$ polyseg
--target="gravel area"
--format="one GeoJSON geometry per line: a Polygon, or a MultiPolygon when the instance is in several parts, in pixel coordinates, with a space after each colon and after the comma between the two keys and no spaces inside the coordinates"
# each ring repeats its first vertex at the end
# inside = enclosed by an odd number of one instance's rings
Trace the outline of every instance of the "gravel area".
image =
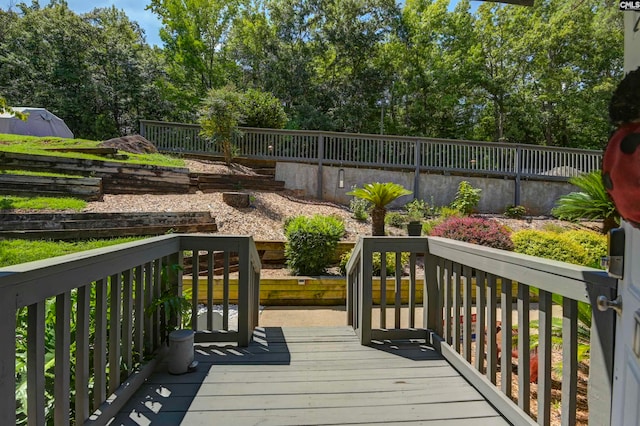
{"type": "MultiPolygon", "coordinates": [[[[371,235],[371,221],[363,223],[353,219],[347,207],[333,203],[296,197],[290,192],[272,192],[252,191],[251,196],[251,207],[239,209],[229,206],[223,202],[221,193],[172,194],[164,195],[139,194],[133,195],[114,195],[106,194],[103,201],[89,203],[84,211],[89,212],[169,212],[192,211],[209,211],[215,219],[220,234],[233,235],[252,235],[255,240],[285,240],[283,225],[286,218],[300,215],[311,216],[315,214],[326,215],[334,215],[344,220],[346,231],[344,240],[355,241],[359,235],[371,235]]],[[[198,160],[185,160],[186,165],[192,172],[228,174],[256,174],[250,168],[237,164],[228,167],[224,163],[198,160]]],[[[495,218],[515,231],[522,229],[541,229],[550,224],[579,227],[578,225],[542,217],[536,218],[529,223],[524,220],[508,219],[495,215],[483,215],[495,218]]],[[[386,227],[389,234],[406,235],[405,231],[390,227],[386,227]]],[[[597,229],[601,225],[596,222],[582,224],[592,229],[597,229]]]]}

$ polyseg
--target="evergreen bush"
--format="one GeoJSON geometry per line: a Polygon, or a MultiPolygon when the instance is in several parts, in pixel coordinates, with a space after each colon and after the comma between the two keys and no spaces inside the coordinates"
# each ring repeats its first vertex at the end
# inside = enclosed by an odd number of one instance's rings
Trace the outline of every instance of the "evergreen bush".
{"type": "Polygon", "coordinates": [[[385,217],[385,224],[399,228],[402,228],[407,222],[407,217],[404,215],[398,212],[388,212],[385,217]]]}
{"type": "Polygon", "coordinates": [[[567,237],[566,232],[560,234],[552,232],[533,230],[522,230],[512,234],[511,238],[514,244],[514,251],[520,253],[581,265],[588,265],[590,261],[590,256],[588,252],[575,238],[567,237]]]}
{"type": "Polygon", "coordinates": [[[504,250],[513,250],[513,243],[510,238],[510,233],[508,229],[494,220],[489,219],[465,217],[461,218],[455,217],[451,217],[432,229],[429,235],[447,238],[504,250]]]}
{"type": "Polygon", "coordinates": [[[316,215],[311,218],[304,216],[298,216],[285,221],[285,235],[287,239],[285,246],[286,265],[294,275],[318,275],[323,274],[331,263],[338,243],[343,236],[345,231],[344,224],[341,219],[331,216],[316,215]]]}

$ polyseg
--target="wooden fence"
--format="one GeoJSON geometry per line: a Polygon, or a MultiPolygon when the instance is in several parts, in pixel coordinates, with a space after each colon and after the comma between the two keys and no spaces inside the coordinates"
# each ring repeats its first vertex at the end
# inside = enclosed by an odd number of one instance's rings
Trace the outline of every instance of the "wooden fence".
{"type": "MultiPolygon", "coordinates": [[[[551,424],[552,367],[557,366],[557,361],[552,361],[552,349],[558,338],[562,341],[560,358],[562,363],[560,408],[562,425],[576,425],[578,382],[578,357],[579,329],[586,330],[589,336],[589,375],[588,384],[589,424],[610,424],[613,371],[613,345],[615,312],[589,311],[588,306],[602,294],[611,300],[615,297],[617,282],[603,271],[436,237],[417,238],[363,237],[358,241],[347,267],[348,302],[347,307],[348,320],[357,332],[363,345],[375,340],[425,338],[489,400],[512,424],[536,424],[547,425],[551,424]],[[402,306],[400,302],[401,280],[396,280],[395,295],[389,303],[384,299],[374,307],[372,296],[372,265],[374,252],[384,261],[386,254],[395,254],[398,260],[403,252],[410,253],[409,278],[404,290],[409,292],[407,327],[401,328],[402,306]],[[416,300],[418,267],[417,256],[425,254],[424,300],[416,300]],[[531,412],[532,391],[531,376],[537,362],[537,412],[531,412]],[[423,323],[426,328],[416,328],[416,302],[424,305],[423,323]],[[530,347],[535,323],[530,316],[537,313],[537,347],[535,356],[530,347]],[[517,374],[513,371],[512,346],[517,337],[517,374]],[[393,321],[387,321],[385,314],[387,303],[395,310],[393,321]],[[380,308],[380,324],[372,324],[372,311],[380,308]],[[583,313],[586,307],[587,315],[578,322],[579,308],[583,313]],[[513,326],[512,313],[517,312],[517,327],[513,326]],[[497,340],[498,324],[501,328],[501,345],[497,340]],[[517,392],[512,385],[514,379],[517,383],[517,392]],[[531,303],[535,297],[537,308],[531,303]]],[[[396,276],[401,273],[401,266],[397,266],[396,276]]]]}
{"type": "MultiPolygon", "coordinates": [[[[251,128],[241,128],[241,136],[235,141],[241,156],[250,158],[306,162],[322,165],[377,167],[415,170],[415,172],[448,172],[506,176],[518,179],[524,178],[565,179],[580,174],[600,169],[602,152],[598,151],[517,144],[384,135],[358,134],[316,131],[300,131],[251,128]]],[[[201,136],[199,125],[140,120],[141,135],[154,143],[160,150],[169,152],[221,154],[216,146],[201,136]]]]}

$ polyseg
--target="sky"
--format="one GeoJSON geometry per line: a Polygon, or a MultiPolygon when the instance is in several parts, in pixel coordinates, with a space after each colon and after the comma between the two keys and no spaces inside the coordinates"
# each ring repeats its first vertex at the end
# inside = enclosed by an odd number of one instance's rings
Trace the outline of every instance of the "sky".
{"type": "MultiPolygon", "coordinates": [[[[89,12],[95,8],[108,7],[113,5],[124,11],[130,20],[138,22],[145,32],[146,40],[148,44],[162,46],[159,36],[159,31],[162,24],[155,14],[144,9],[149,2],[142,0],[105,0],[67,0],[69,8],[79,14],[89,12]]],[[[31,0],[24,0],[20,1],[14,0],[0,0],[0,8],[6,10],[11,6],[21,2],[31,5],[31,0]]],[[[50,3],[48,0],[39,0],[42,7],[50,3]]]]}

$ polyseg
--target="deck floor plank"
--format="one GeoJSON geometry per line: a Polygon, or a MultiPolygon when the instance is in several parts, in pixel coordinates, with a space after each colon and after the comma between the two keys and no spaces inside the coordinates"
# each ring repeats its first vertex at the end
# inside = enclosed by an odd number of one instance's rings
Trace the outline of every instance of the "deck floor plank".
{"type": "Polygon", "coordinates": [[[196,358],[200,364],[195,372],[177,376],[168,374],[164,365],[139,390],[110,424],[115,425],[304,425],[393,424],[430,425],[439,424],[455,426],[472,423],[476,426],[509,424],[496,410],[433,349],[418,342],[380,342],[369,347],[360,345],[352,329],[345,327],[322,328],[277,328],[257,329],[254,340],[248,348],[214,345],[196,345],[196,358]]]}

